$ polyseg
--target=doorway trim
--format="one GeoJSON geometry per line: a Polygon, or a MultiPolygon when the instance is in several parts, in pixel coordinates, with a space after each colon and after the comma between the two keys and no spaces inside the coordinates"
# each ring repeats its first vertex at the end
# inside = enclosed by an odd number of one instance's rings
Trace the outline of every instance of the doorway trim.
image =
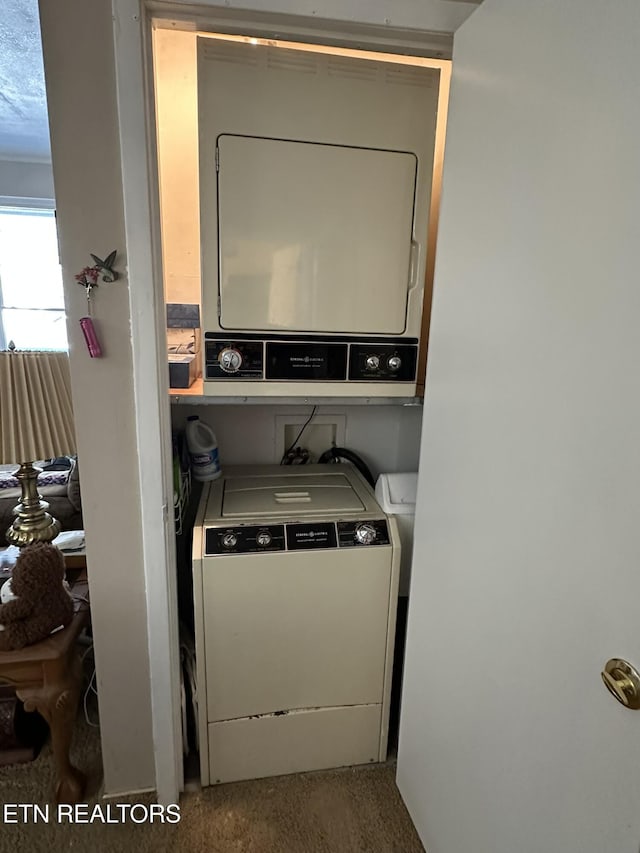
{"type": "Polygon", "coordinates": [[[183,780],[176,564],[171,476],[171,431],[166,350],[159,207],[153,99],[149,97],[150,33],[144,0],[113,0],[114,50],[128,272],[133,362],[133,382],[139,469],[143,557],[144,565],[154,758],[157,799],[162,805],[177,803],[183,780]]]}

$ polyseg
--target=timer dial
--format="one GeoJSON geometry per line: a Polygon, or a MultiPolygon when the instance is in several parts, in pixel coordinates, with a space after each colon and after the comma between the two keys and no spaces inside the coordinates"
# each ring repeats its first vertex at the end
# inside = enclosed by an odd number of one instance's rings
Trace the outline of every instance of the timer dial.
{"type": "Polygon", "coordinates": [[[243,361],[242,354],[236,348],[228,347],[220,351],[218,358],[219,363],[222,370],[228,373],[235,373],[239,371],[243,361]]]}
{"type": "Polygon", "coordinates": [[[364,545],[371,545],[375,540],[377,535],[374,525],[363,523],[357,526],[355,532],[355,537],[357,542],[364,545]]]}

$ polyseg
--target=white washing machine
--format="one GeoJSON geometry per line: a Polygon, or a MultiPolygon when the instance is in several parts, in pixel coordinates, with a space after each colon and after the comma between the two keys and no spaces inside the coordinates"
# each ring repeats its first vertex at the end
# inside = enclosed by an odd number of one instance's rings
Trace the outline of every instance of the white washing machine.
{"type": "Polygon", "coordinates": [[[386,757],[400,549],[396,523],[380,509],[368,484],[351,465],[317,465],[296,467],[269,466],[228,468],[220,479],[205,485],[194,530],[193,560],[200,760],[203,785],[378,761],[386,757]]]}

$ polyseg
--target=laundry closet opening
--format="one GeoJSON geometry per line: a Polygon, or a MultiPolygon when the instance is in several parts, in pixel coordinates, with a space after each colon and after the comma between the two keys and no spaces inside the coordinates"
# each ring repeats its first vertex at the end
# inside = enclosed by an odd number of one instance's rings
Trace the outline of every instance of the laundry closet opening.
{"type": "MultiPolygon", "coordinates": [[[[450,61],[242,36],[184,31],[158,20],[152,32],[164,287],[174,451],[174,476],[179,606],[183,668],[183,740],[186,774],[218,782],[214,768],[209,779],[194,754],[207,747],[214,762],[215,718],[200,719],[190,700],[195,694],[231,707],[224,722],[244,718],[243,706],[199,682],[217,673],[196,658],[197,631],[213,633],[206,625],[215,592],[196,590],[213,559],[194,570],[194,540],[204,540],[202,490],[227,494],[226,472],[236,466],[279,466],[307,491],[323,473],[315,465],[330,459],[326,474],[355,469],[356,492],[385,474],[412,474],[418,469],[426,361],[450,67],[450,61]],[[196,416],[214,430],[223,476],[217,486],[194,479],[185,436],[188,419],[196,416]]],[[[388,749],[394,749],[407,601],[410,588],[411,554],[405,543],[392,600],[376,617],[387,626],[393,609],[394,637],[372,664],[394,674],[388,749]]],[[[234,536],[250,527],[278,538],[278,519],[227,521],[220,509],[221,528],[234,536]]],[[[337,576],[320,609],[330,615],[332,598],[345,621],[351,611],[337,576]]],[[[229,725],[224,734],[230,743],[248,738],[245,731],[229,725]]],[[[342,523],[351,510],[338,507],[326,524],[342,523]]],[[[385,513],[371,510],[366,499],[361,512],[376,523],[385,513]]],[[[285,709],[265,703],[256,705],[267,716],[285,709]]],[[[362,705],[375,705],[364,689],[362,705]]],[[[388,495],[387,500],[412,500],[404,495],[388,495]]],[[[269,606],[269,583],[261,594],[269,606]]],[[[320,573],[324,562],[313,555],[320,573]]]]}

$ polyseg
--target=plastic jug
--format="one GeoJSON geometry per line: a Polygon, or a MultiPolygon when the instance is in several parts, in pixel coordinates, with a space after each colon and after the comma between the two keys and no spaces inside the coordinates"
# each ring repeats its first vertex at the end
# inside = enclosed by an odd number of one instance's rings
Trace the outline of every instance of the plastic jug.
{"type": "Polygon", "coordinates": [[[375,496],[382,509],[387,513],[395,515],[401,542],[401,550],[399,596],[409,596],[414,531],[415,511],[418,475],[416,471],[406,473],[381,473],[375,487],[375,496]]]}
{"type": "Polygon", "coordinates": [[[193,478],[199,481],[209,481],[218,478],[221,474],[217,440],[214,432],[209,425],[201,421],[197,415],[188,417],[185,431],[193,478]]]}

